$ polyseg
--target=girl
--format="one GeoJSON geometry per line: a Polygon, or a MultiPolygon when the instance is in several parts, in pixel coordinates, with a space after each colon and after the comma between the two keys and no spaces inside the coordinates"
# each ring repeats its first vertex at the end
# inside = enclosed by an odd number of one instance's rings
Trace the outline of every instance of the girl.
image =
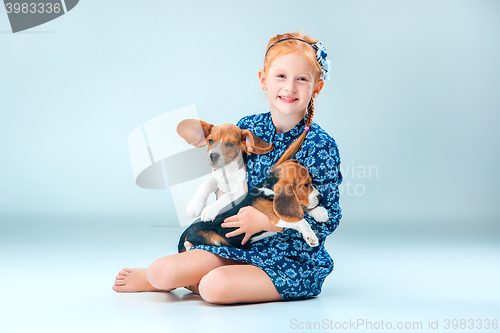
{"type": "Polygon", "coordinates": [[[249,249],[241,249],[201,245],[195,246],[186,252],[165,257],[154,262],[147,268],[124,269],[118,273],[113,289],[118,292],[157,291],[168,291],[185,286],[208,302],[220,304],[251,303],[310,298],[319,294],[324,280],[333,269],[333,262],[324,246],[325,238],[335,230],[341,217],[338,186],[342,179],[340,172],[340,159],[336,143],[322,128],[312,121],[314,110],[313,102],[322,89],[330,67],[324,48],[318,41],[298,33],[288,33],[271,38],[265,56],[263,69],[258,72],[262,89],[267,92],[271,112],[244,117],[237,125],[243,129],[249,129],[264,140],[273,143],[274,149],[265,155],[249,155],[247,161],[248,184],[250,189],[264,179],[276,163],[291,158],[296,159],[309,170],[315,186],[323,195],[321,205],[329,211],[328,223],[318,223],[307,215],[306,219],[317,233],[320,244],[316,247],[310,247],[303,239],[301,234],[293,229],[282,229],[271,224],[267,216],[253,207],[245,207],[236,215],[225,220],[222,227],[239,227],[235,231],[228,233],[227,238],[245,233],[244,243],[254,234],[263,230],[278,232],[272,236],[253,243],[249,249]]]}

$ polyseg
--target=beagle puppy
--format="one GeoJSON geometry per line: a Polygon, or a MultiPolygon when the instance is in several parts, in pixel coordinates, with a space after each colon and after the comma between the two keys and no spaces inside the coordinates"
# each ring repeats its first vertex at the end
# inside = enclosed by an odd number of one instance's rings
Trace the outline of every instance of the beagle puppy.
{"type": "Polygon", "coordinates": [[[232,124],[224,124],[215,126],[206,122],[194,119],[188,119],[180,122],[177,127],[177,132],[187,143],[196,147],[208,146],[207,154],[205,162],[212,167],[212,172],[200,187],[193,198],[187,206],[187,216],[193,218],[200,216],[202,221],[213,221],[221,209],[243,195],[248,192],[246,172],[246,164],[241,153],[252,154],[264,154],[272,150],[272,144],[265,142],[249,130],[243,130],[232,124]],[[218,189],[225,193],[213,204],[206,206],[209,195],[218,189]]]}
{"type": "MultiPolygon", "coordinates": [[[[280,227],[297,229],[302,235],[305,241],[311,246],[319,246],[317,237],[304,217],[304,211],[319,222],[326,222],[328,218],[328,212],[324,207],[318,206],[323,196],[311,185],[311,178],[306,168],[302,166],[296,161],[285,161],[271,172],[270,176],[254,187],[232,207],[226,207],[212,222],[202,223],[196,221],[182,233],[178,246],[178,251],[183,252],[195,245],[204,245],[227,246],[243,248],[249,245],[240,245],[245,235],[243,234],[228,238],[224,235],[238,228],[222,228],[221,223],[227,218],[237,214],[242,207],[252,206],[265,213],[269,218],[272,224],[280,227]]],[[[272,235],[274,232],[263,231],[252,236],[248,244],[272,235]]]]}

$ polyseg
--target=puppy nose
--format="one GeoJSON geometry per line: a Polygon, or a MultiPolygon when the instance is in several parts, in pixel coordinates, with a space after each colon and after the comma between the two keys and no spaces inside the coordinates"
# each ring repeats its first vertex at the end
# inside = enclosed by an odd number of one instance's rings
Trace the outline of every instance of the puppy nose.
{"type": "Polygon", "coordinates": [[[220,156],[220,154],[218,153],[211,153],[210,156],[211,161],[214,163],[216,163],[218,160],[220,156]]]}
{"type": "Polygon", "coordinates": [[[318,193],[317,198],[319,203],[320,202],[322,201],[322,197],[324,197],[320,194],[322,193],[318,193]]]}

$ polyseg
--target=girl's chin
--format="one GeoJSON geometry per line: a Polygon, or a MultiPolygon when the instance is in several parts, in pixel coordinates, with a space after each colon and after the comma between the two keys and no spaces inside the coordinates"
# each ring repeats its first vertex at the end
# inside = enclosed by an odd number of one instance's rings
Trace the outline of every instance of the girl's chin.
{"type": "Polygon", "coordinates": [[[306,110],[307,109],[301,110],[294,110],[283,108],[279,109],[274,109],[274,112],[283,115],[292,116],[296,115],[297,116],[305,116],[306,110]]]}
{"type": "Polygon", "coordinates": [[[307,109],[307,105],[301,105],[297,102],[293,103],[286,103],[279,101],[275,105],[278,109],[284,113],[293,113],[303,111],[307,109]]]}

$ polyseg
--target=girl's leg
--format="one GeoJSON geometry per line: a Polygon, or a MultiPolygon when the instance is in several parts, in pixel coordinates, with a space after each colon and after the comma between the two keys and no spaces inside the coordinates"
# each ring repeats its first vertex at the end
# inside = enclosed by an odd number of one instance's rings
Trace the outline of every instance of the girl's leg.
{"type": "Polygon", "coordinates": [[[277,301],[284,301],[283,297],[278,293],[274,285],[269,277],[264,271],[257,267],[252,265],[232,265],[219,267],[212,270],[202,278],[198,286],[200,296],[207,302],[218,304],[255,303],[277,301]]]}
{"type": "Polygon", "coordinates": [[[122,269],[116,278],[113,290],[120,292],[155,291],[169,291],[180,287],[191,286],[193,291],[197,291],[196,285],[200,282],[201,278],[209,272],[218,267],[227,265],[242,264],[239,262],[223,258],[204,250],[194,249],[189,251],[165,257],[154,262],[147,268],[122,269]]]}
{"type": "Polygon", "coordinates": [[[112,288],[115,292],[128,292],[151,291],[165,291],[154,288],[149,282],[147,278],[147,268],[123,268],[118,274],[115,279],[115,283],[112,288]]]}

